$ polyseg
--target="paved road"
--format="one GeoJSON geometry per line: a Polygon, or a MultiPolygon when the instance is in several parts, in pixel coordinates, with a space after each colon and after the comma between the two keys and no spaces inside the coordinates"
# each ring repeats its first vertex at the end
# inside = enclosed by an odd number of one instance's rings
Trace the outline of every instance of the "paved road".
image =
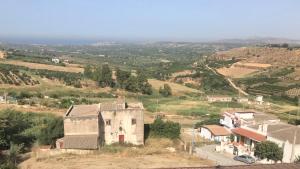
{"type": "Polygon", "coordinates": [[[244,163],[237,161],[233,160],[233,155],[231,155],[227,153],[219,153],[215,151],[215,146],[217,145],[208,145],[204,146],[195,148],[196,154],[198,156],[202,158],[207,159],[214,161],[216,165],[244,165],[244,163]]]}

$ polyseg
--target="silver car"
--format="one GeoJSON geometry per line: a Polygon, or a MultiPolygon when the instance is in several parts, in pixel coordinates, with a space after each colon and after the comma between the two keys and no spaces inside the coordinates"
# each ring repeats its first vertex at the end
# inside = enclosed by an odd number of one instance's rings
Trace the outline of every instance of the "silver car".
{"type": "Polygon", "coordinates": [[[234,160],[243,162],[249,164],[255,163],[255,159],[252,157],[248,155],[239,155],[241,156],[236,156],[235,155],[234,160]]]}

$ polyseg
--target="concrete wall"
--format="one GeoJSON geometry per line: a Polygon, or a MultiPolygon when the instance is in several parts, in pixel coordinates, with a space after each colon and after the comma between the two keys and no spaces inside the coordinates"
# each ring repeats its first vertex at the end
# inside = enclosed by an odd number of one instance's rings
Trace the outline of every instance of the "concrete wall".
{"type": "Polygon", "coordinates": [[[227,127],[231,129],[234,128],[233,121],[231,117],[225,115],[224,117],[220,122],[221,124],[226,126],[227,127]]]}
{"type": "Polygon", "coordinates": [[[202,127],[200,131],[200,136],[206,139],[212,140],[212,135],[210,131],[206,128],[204,128],[202,127]]]}
{"type": "Polygon", "coordinates": [[[99,135],[99,129],[98,116],[93,116],[91,117],[82,117],[78,118],[72,117],[65,117],[64,122],[64,134],[67,135],[99,135]]]}
{"type": "Polygon", "coordinates": [[[241,119],[253,119],[254,117],[253,113],[235,113],[235,116],[241,119]]]}
{"type": "Polygon", "coordinates": [[[101,114],[103,119],[104,127],[104,131],[105,143],[107,144],[118,143],[119,141],[119,135],[124,135],[124,141],[125,143],[129,143],[137,145],[141,145],[144,144],[144,122],[143,111],[140,109],[123,109],[125,110],[111,111],[102,111],[101,114]],[[136,124],[132,125],[132,119],[136,119],[136,124]],[[112,121],[110,125],[107,125],[106,122],[108,120],[112,121]]]}

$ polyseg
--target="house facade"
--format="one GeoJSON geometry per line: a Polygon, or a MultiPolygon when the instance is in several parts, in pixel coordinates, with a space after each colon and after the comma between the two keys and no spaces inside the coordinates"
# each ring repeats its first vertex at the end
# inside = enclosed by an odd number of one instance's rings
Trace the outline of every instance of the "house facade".
{"type": "Polygon", "coordinates": [[[238,155],[245,154],[251,155],[254,156],[254,150],[257,143],[264,141],[267,139],[267,136],[251,130],[241,127],[239,127],[231,130],[234,135],[233,149],[233,153],[238,155]]]}
{"type": "Polygon", "coordinates": [[[63,148],[68,149],[98,149],[101,145],[105,144],[120,143],[130,143],[136,145],[140,145],[144,144],[144,128],[143,105],[140,103],[126,105],[125,102],[113,102],[111,103],[103,103],[91,105],[75,105],[70,107],[67,112],[64,118],[64,129],[63,148]]]}

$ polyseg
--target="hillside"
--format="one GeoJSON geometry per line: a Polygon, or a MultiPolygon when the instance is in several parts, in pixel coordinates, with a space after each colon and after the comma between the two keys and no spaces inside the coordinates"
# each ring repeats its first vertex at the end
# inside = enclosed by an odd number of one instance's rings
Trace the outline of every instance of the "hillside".
{"type": "Polygon", "coordinates": [[[217,53],[213,55],[213,58],[220,60],[226,60],[234,58],[238,60],[242,60],[244,62],[250,62],[257,63],[270,64],[274,66],[300,66],[300,49],[279,48],[263,47],[243,47],[241,48],[235,48],[227,51],[217,52],[217,53]]]}
{"type": "Polygon", "coordinates": [[[214,67],[218,72],[228,78],[232,78],[235,84],[242,89],[251,95],[262,95],[277,101],[287,101],[294,104],[297,104],[297,99],[300,95],[300,75],[300,49],[295,48],[263,47],[244,47],[242,48],[237,48],[226,51],[215,53],[212,57],[211,61],[221,63],[214,67]]]}

